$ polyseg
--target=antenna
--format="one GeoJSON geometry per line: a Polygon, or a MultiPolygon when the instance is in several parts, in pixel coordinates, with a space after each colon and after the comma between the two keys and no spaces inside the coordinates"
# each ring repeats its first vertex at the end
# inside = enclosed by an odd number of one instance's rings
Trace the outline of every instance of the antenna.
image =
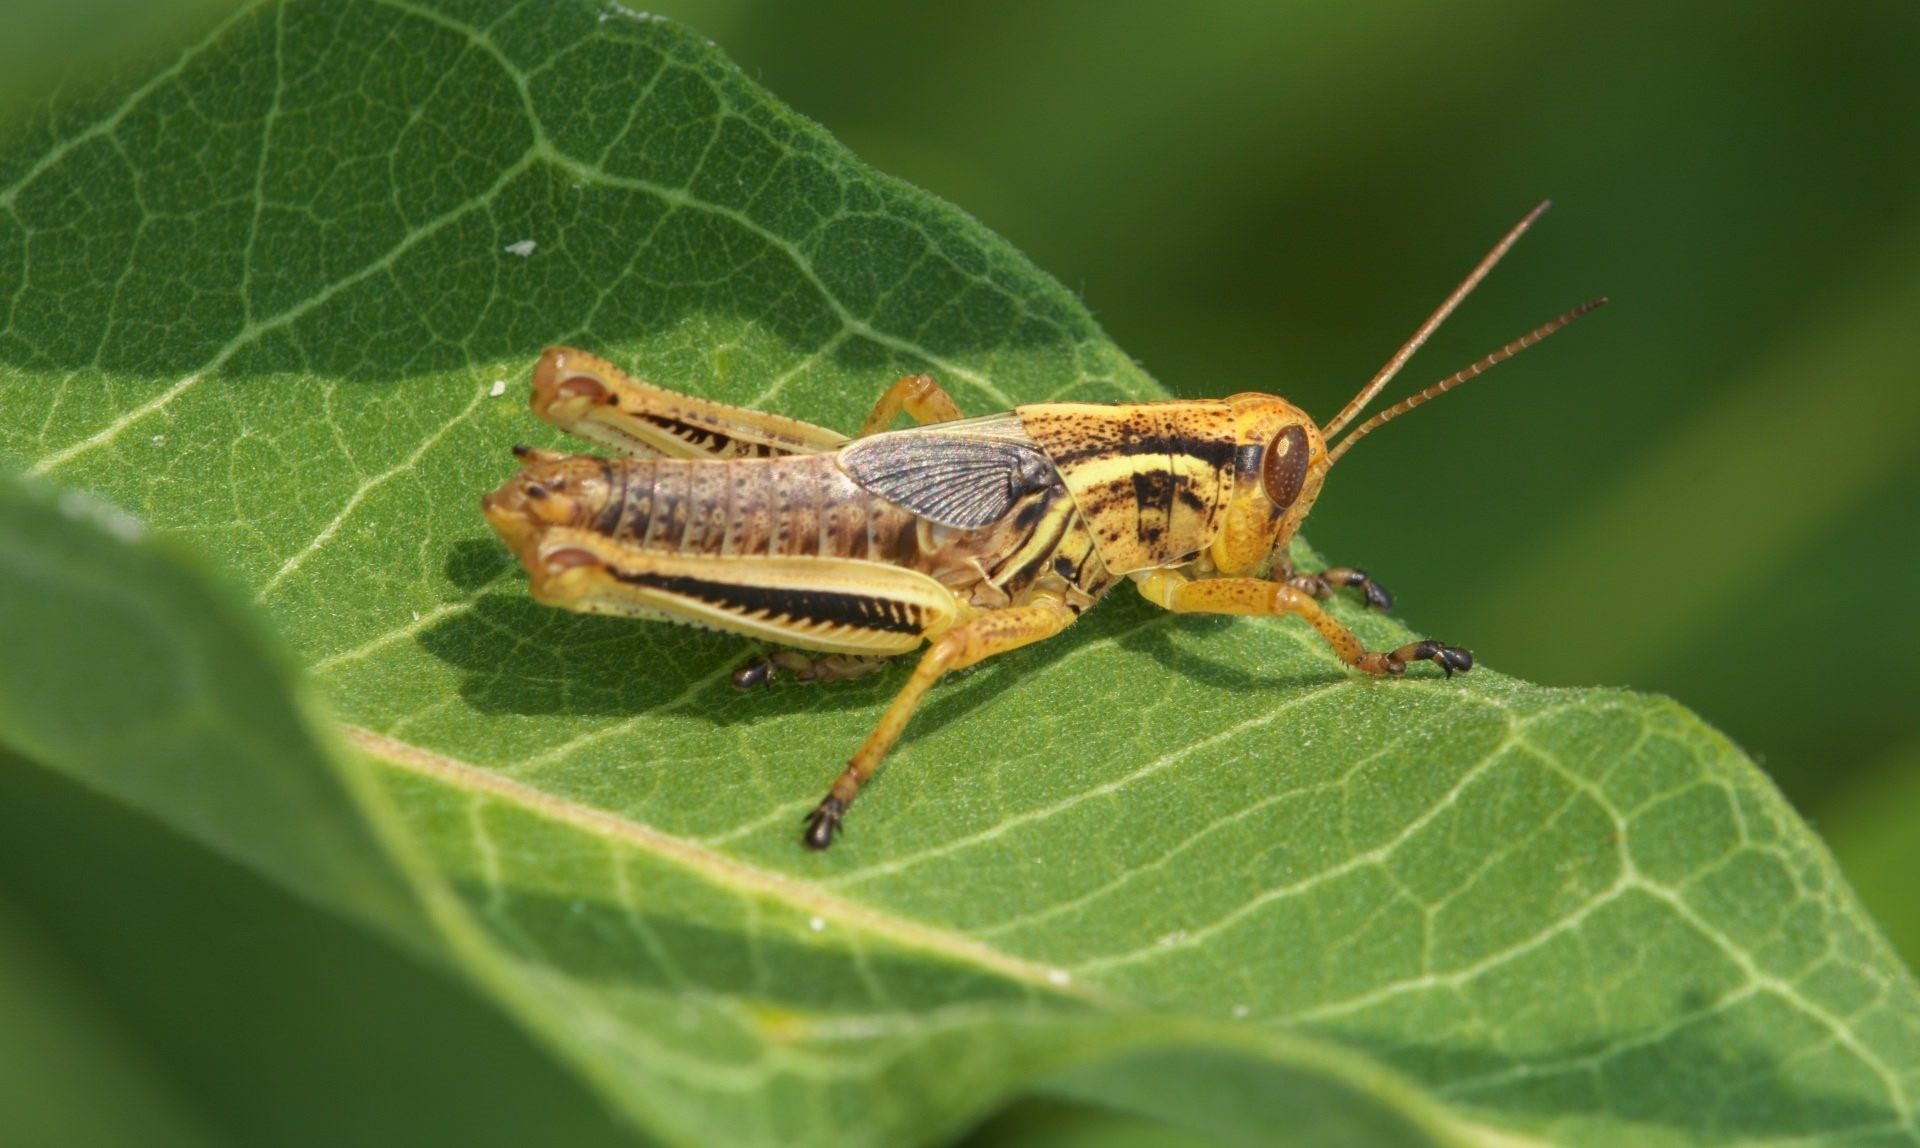
{"type": "Polygon", "coordinates": [[[1393,378],[1418,349],[1472,291],[1528,229],[1552,205],[1549,199],[1537,205],[1509,231],[1375,375],[1372,379],[1321,431],[1329,440],[1362,411],[1393,378]]]}
{"type": "Polygon", "coordinates": [[[1377,414],[1355,429],[1330,450],[1326,464],[1330,467],[1356,442],[1375,429],[1443,394],[1543,340],[1582,316],[1607,303],[1607,297],[1598,297],[1576,307],[1456,373],[1435,383],[1414,395],[1377,414]]]}

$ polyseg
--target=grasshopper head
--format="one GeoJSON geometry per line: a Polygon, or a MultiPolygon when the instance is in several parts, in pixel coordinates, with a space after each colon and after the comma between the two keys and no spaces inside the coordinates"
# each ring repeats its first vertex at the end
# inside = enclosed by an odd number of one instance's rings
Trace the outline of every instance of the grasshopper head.
{"type": "Polygon", "coordinates": [[[552,527],[584,527],[594,523],[617,495],[609,479],[609,470],[603,459],[584,455],[570,455],[518,446],[513,450],[524,468],[497,489],[482,498],[482,508],[489,523],[506,544],[525,563],[543,534],[552,527]]]}
{"type": "Polygon", "coordinates": [[[1317,498],[1330,462],[1322,432],[1310,416],[1284,399],[1267,394],[1245,393],[1230,396],[1237,441],[1232,490],[1224,524],[1208,553],[1221,573],[1264,577],[1278,565],[1284,566],[1287,545],[1317,498]]]}

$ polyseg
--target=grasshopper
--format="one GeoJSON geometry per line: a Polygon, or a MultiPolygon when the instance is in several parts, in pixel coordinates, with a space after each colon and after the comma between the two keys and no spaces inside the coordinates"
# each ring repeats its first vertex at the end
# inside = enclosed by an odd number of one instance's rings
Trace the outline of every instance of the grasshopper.
{"type": "Polygon", "coordinates": [[[742,689],[787,672],[804,681],[853,677],[930,644],[865,741],[805,821],[804,844],[827,849],[857,793],[898,739],[930,687],[945,674],[1058,634],[1125,577],[1152,603],[1173,612],[1300,617],[1351,667],[1371,675],[1400,676],[1412,662],[1433,661],[1447,676],[1473,668],[1470,651],[1428,639],[1374,652],[1320,604],[1339,587],[1357,589],[1372,607],[1389,608],[1391,596],[1358,567],[1295,572],[1287,548],[1336,460],[1366,434],[1546,337],[1606,300],[1594,299],[1368,420],[1329,447],[1544,210],[1544,202],[1513,227],[1363,389],[1325,427],[1279,396],[1245,392],[1222,399],[1109,404],[1043,403],[969,419],[930,375],[906,375],[884,391],[857,435],[676,393],[641,381],[587,352],[556,346],[535,367],[531,408],[542,420],[617,452],[617,459],[514,447],[523,469],[482,501],[487,520],[528,572],[535,600],[576,611],[659,619],[735,632],[788,648],[740,668],[733,683],[742,689]],[[890,429],[904,411],[918,427],[890,429]]]}

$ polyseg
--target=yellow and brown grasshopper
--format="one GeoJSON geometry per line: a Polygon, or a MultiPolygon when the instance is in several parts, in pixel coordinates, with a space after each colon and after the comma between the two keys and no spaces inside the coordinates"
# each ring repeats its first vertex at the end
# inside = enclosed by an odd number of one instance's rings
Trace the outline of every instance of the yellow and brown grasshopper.
{"type": "Polygon", "coordinates": [[[532,408],[541,419],[618,452],[618,459],[515,447],[524,469],[482,501],[488,521],[528,571],[536,600],[573,610],[693,623],[793,647],[745,666],[733,676],[741,689],[788,670],[803,681],[855,676],[930,642],[912,674],[805,824],[804,843],[826,849],[858,791],[899,737],[928,689],[946,673],[1060,633],[1125,576],[1152,603],[1175,612],[1302,617],[1347,664],[1372,675],[1401,675],[1411,661],[1434,661],[1447,675],[1473,667],[1469,651],[1430,640],[1373,652],[1319,604],[1338,587],[1356,588],[1377,608],[1392,600],[1359,568],[1294,572],[1287,549],[1335,460],[1368,432],[1537,342],[1605,300],[1591,301],[1363,423],[1330,448],[1329,440],[1347,426],[1548,205],[1542,204],[1512,229],[1355,398],[1324,428],[1282,397],[1246,392],[1223,399],[1111,404],[1043,403],[967,420],[931,376],[910,374],[891,385],[854,438],[796,420],[686,396],[633,379],[604,360],[571,348],[549,348],[535,367],[532,408]],[[903,410],[919,427],[889,430],[903,410]]]}

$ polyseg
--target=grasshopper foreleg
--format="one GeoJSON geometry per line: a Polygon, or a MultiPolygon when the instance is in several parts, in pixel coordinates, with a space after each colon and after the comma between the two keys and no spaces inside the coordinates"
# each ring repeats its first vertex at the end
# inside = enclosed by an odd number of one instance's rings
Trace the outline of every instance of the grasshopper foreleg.
{"type": "Polygon", "coordinates": [[[862,784],[871,777],[887,752],[895,744],[930,687],[947,672],[964,668],[989,657],[1051,637],[1071,625],[1077,614],[1063,602],[1043,598],[1030,604],[990,611],[952,628],[933,642],[875,727],[825,797],[807,817],[803,841],[813,849],[827,849],[862,784]]]}
{"type": "Polygon", "coordinates": [[[1195,580],[1176,570],[1156,570],[1138,579],[1139,592],[1151,601],[1172,612],[1270,616],[1297,615],[1314,627],[1343,661],[1368,674],[1400,676],[1410,662],[1428,660],[1441,667],[1450,678],[1454,672],[1471,670],[1473,663],[1471,652],[1426,638],[1385,652],[1367,650],[1357,635],[1327,612],[1310,592],[1293,584],[1246,578],[1222,578],[1195,580]]]}

